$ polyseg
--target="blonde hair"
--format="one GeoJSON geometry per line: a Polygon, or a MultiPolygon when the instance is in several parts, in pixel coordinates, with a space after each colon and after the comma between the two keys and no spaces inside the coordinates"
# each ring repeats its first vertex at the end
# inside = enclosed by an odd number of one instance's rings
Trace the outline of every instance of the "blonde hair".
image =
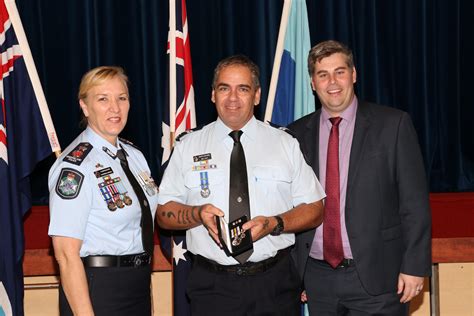
{"type": "MultiPolygon", "coordinates": [[[[100,85],[107,81],[111,79],[116,78],[120,79],[128,91],[128,78],[124,71],[122,67],[116,66],[101,66],[92,69],[85,73],[82,78],[79,87],[78,96],[78,100],[84,100],[88,97],[88,92],[95,86],[100,85]]],[[[87,119],[81,110],[81,114],[80,127],[85,128],[87,125],[87,119]]]]}
{"type": "Polygon", "coordinates": [[[123,81],[124,86],[128,88],[128,78],[124,72],[123,68],[116,66],[102,66],[91,69],[83,75],[79,88],[78,97],[79,100],[83,100],[87,98],[87,94],[92,87],[102,84],[106,81],[116,77],[123,81]]]}

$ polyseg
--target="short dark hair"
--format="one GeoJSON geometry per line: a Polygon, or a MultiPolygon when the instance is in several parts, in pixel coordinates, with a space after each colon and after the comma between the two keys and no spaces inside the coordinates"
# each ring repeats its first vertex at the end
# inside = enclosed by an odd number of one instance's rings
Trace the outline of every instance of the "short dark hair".
{"type": "Polygon", "coordinates": [[[323,58],[328,57],[336,53],[341,53],[346,56],[346,63],[348,67],[352,69],[354,67],[353,56],[352,52],[347,46],[340,42],[333,40],[328,40],[319,43],[312,48],[309,53],[308,58],[308,71],[310,76],[312,76],[315,69],[316,62],[320,62],[323,58]]]}
{"type": "Polygon", "coordinates": [[[260,74],[259,67],[248,57],[244,55],[235,55],[227,57],[219,62],[214,70],[214,75],[212,83],[212,88],[215,89],[216,82],[221,70],[227,67],[236,65],[245,67],[249,69],[251,73],[252,77],[252,81],[255,89],[257,89],[260,87],[260,83],[259,78],[260,74]]]}

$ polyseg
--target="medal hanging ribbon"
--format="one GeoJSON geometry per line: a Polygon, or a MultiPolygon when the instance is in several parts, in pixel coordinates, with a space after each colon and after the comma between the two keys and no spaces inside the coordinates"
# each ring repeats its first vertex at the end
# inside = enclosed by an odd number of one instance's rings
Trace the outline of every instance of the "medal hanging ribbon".
{"type": "Polygon", "coordinates": [[[106,201],[108,209],[111,211],[115,211],[117,208],[115,201],[114,203],[113,195],[108,186],[105,182],[98,184],[100,191],[103,197],[104,201],[106,201]]]}
{"type": "Polygon", "coordinates": [[[201,195],[204,199],[205,198],[209,197],[210,193],[209,185],[208,172],[206,171],[202,172],[200,172],[200,177],[201,195]]]}
{"type": "Polygon", "coordinates": [[[127,194],[128,192],[120,178],[121,177],[118,177],[113,179],[115,185],[118,190],[125,205],[130,205],[132,204],[132,200],[127,194]]]}

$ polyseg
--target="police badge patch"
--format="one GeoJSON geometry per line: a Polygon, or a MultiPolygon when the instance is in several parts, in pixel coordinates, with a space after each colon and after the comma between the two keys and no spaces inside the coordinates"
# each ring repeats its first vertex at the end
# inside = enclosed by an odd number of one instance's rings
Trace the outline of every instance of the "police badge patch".
{"type": "Polygon", "coordinates": [[[56,187],[55,191],[61,198],[66,199],[73,199],[77,197],[80,191],[84,178],[83,174],[76,170],[69,168],[63,168],[60,173],[56,187]]]}

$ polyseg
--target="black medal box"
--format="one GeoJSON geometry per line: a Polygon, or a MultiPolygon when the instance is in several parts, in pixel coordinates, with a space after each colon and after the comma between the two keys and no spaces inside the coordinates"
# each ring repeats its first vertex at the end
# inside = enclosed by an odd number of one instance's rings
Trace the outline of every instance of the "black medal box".
{"type": "Polygon", "coordinates": [[[248,221],[247,216],[243,216],[229,223],[222,217],[216,216],[216,222],[218,230],[219,240],[221,241],[224,250],[227,256],[235,256],[240,254],[252,248],[252,240],[250,231],[244,231],[242,227],[244,223],[248,221]]]}

